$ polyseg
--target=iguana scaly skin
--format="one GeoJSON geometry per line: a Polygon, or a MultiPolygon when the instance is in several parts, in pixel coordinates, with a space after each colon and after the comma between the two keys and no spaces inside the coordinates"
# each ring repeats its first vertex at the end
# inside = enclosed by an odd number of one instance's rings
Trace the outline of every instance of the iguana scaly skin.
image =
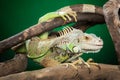
{"type": "Polygon", "coordinates": [[[39,18],[39,19],[38,23],[42,22],[49,21],[49,19],[53,19],[57,17],[62,17],[65,21],[70,20],[71,20],[70,16],[72,16],[75,20],[77,23],[77,13],[95,13],[101,15],[103,15],[103,11],[102,11],[101,7],[96,6],[91,4],[76,4],[78,5],[73,5],[64,7],[56,11],[52,12],[50,12],[39,18]]]}
{"type": "Polygon", "coordinates": [[[35,61],[41,64],[45,67],[58,65],[59,64],[65,62],[71,62],[71,61],[76,59],[83,53],[96,53],[100,51],[103,46],[103,42],[102,39],[101,39],[94,34],[90,34],[84,33],[80,30],[73,28],[68,27],[68,28],[63,29],[63,31],[59,31],[58,33],[52,34],[46,39],[41,39],[38,37],[34,37],[26,41],[26,50],[28,54],[27,54],[29,58],[31,58],[35,61]]]}

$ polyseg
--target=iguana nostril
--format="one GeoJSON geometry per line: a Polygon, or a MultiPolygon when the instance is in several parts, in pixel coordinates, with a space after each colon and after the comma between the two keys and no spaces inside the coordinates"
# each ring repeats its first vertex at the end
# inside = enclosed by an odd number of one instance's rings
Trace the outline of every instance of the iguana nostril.
{"type": "Polygon", "coordinates": [[[100,37],[99,39],[94,42],[98,43],[102,43],[102,41],[100,37]]]}
{"type": "Polygon", "coordinates": [[[102,40],[101,41],[100,37],[98,41],[101,42],[102,40]]]}
{"type": "Polygon", "coordinates": [[[99,40],[100,43],[102,40],[99,40]]]}

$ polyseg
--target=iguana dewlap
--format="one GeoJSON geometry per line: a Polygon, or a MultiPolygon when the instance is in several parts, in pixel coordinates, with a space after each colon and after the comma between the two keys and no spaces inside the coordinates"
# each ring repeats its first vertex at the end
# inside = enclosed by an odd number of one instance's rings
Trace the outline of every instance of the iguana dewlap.
{"type": "Polygon", "coordinates": [[[59,36],[55,37],[50,36],[49,35],[48,39],[40,39],[39,37],[35,37],[26,41],[26,47],[28,55],[28,57],[33,59],[35,61],[41,64],[46,67],[48,66],[52,66],[57,65],[63,62],[65,62],[69,59],[76,55],[78,55],[82,53],[96,53],[100,51],[103,46],[103,42],[101,38],[98,37],[94,34],[90,34],[84,33],[80,30],[73,28],[67,28],[62,31],[60,31],[58,32],[59,36]],[[53,37],[52,38],[49,38],[49,37],[53,37]]]}

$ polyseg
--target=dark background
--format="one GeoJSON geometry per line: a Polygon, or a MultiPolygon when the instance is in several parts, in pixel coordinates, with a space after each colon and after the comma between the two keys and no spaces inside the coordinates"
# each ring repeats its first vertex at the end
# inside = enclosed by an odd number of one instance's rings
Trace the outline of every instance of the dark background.
{"type": "MultiPolygon", "coordinates": [[[[37,23],[39,18],[40,17],[49,12],[55,11],[56,10],[62,7],[74,4],[92,4],[103,7],[102,6],[109,0],[0,0],[0,40],[2,40],[16,34],[21,31],[37,23]]],[[[117,61],[114,48],[113,43],[111,39],[110,35],[106,26],[106,24],[100,24],[95,26],[94,26],[87,30],[88,33],[94,33],[102,38],[104,42],[104,46],[102,50],[98,53],[94,54],[84,54],[82,57],[86,60],[91,57],[93,58],[95,62],[101,63],[112,64],[117,64],[117,61]]],[[[0,54],[0,61],[4,61],[13,58],[14,54],[15,53],[11,50],[9,50],[4,54],[0,54]]],[[[38,69],[41,67],[39,65],[35,63],[30,59],[28,59],[28,66],[27,70],[31,70],[38,69]]]]}

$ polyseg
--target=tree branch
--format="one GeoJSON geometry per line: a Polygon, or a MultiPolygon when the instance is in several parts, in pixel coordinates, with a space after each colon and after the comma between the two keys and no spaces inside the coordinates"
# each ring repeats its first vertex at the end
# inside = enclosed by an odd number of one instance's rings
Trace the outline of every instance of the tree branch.
{"type": "Polygon", "coordinates": [[[20,53],[22,54],[18,53],[20,54],[16,54],[14,58],[10,60],[3,62],[0,63],[0,76],[4,76],[10,74],[17,73],[25,70],[27,66],[27,59],[26,54],[20,53]]]}
{"type": "Polygon", "coordinates": [[[119,17],[120,19],[120,14],[119,9],[120,11],[120,7],[119,4],[120,6],[120,1],[118,0],[109,0],[104,6],[103,10],[104,12],[106,23],[111,36],[115,47],[116,52],[118,59],[119,65],[120,63],[120,22],[119,17]]]}
{"type": "Polygon", "coordinates": [[[102,68],[100,70],[98,67],[91,65],[90,71],[92,72],[89,72],[89,69],[86,67],[84,66],[80,67],[79,65],[77,71],[73,66],[69,65],[68,67],[66,66],[61,65],[54,67],[45,68],[40,70],[30,71],[23,72],[21,73],[13,74],[6,76],[0,77],[0,80],[10,80],[8,79],[15,80],[118,80],[120,79],[120,75],[119,77],[120,73],[119,66],[115,65],[110,65],[100,64],[98,65],[102,68]]]}
{"type": "MultiPolygon", "coordinates": [[[[20,43],[32,37],[40,34],[46,31],[48,31],[59,26],[72,22],[74,22],[74,20],[72,16],[69,16],[73,19],[71,21],[67,21],[65,24],[64,20],[60,17],[57,17],[57,18],[49,20],[48,22],[44,22],[39,24],[37,24],[33,26],[32,26],[29,28],[13,36],[2,41],[0,41],[0,53],[2,53],[6,50],[18,44],[19,43],[20,43]]],[[[77,19],[80,23],[82,20],[82,22],[86,21],[87,22],[92,22],[96,24],[100,23],[104,23],[105,21],[104,22],[104,17],[105,16],[96,14],[84,13],[77,13],[77,19]]]]}

